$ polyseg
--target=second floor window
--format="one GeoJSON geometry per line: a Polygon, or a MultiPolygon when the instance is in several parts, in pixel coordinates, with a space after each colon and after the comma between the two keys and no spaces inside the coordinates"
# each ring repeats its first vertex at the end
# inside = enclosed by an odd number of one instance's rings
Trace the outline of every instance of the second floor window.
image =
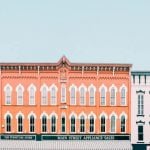
{"type": "Polygon", "coordinates": [[[116,97],[115,88],[112,88],[111,91],[110,95],[111,94],[110,100],[110,104],[111,106],[115,105],[116,97]]]}
{"type": "Polygon", "coordinates": [[[121,116],[121,132],[124,133],[125,132],[126,124],[125,116],[121,116]]]}
{"type": "Polygon", "coordinates": [[[126,93],[125,88],[122,88],[121,91],[121,105],[126,105],[126,93]]]}
{"type": "Polygon", "coordinates": [[[20,114],[18,117],[18,132],[23,132],[23,118],[20,114]]]}
{"type": "Polygon", "coordinates": [[[61,88],[61,101],[62,103],[66,102],[66,89],[65,85],[62,85],[61,88]]]}
{"type": "Polygon", "coordinates": [[[105,130],[106,126],[105,128],[106,124],[105,116],[101,116],[101,132],[105,132],[106,128],[105,130]]]}
{"type": "Polygon", "coordinates": [[[104,105],[106,105],[106,99],[105,92],[105,88],[102,88],[101,91],[101,103],[102,107],[104,105]]]}
{"type": "Polygon", "coordinates": [[[33,115],[31,116],[30,117],[30,126],[29,124],[30,128],[30,132],[35,132],[35,119],[33,115]]]}
{"type": "Polygon", "coordinates": [[[47,132],[47,117],[44,115],[42,118],[42,123],[41,121],[42,125],[42,132],[47,132]]]}
{"type": "Polygon", "coordinates": [[[94,131],[94,117],[92,116],[90,116],[90,132],[93,133],[94,131]]]}
{"type": "Polygon", "coordinates": [[[140,94],[138,96],[138,115],[144,115],[144,95],[140,94]]]}
{"type": "Polygon", "coordinates": [[[51,118],[51,132],[53,133],[54,132],[55,134],[56,130],[56,117],[53,115],[51,118]]]}
{"type": "Polygon", "coordinates": [[[116,123],[115,116],[112,116],[111,119],[111,132],[114,133],[116,128],[116,123]]]}
{"type": "Polygon", "coordinates": [[[29,104],[31,105],[35,105],[35,92],[34,87],[31,87],[29,93],[29,104]]]}
{"type": "Polygon", "coordinates": [[[7,87],[5,93],[5,104],[9,104],[7,105],[11,104],[11,88],[9,87],[7,87]]]}
{"type": "Polygon", "coordinates": [[[85,132],[85,120],[84,116],[81,116],[80,121],[80,132],[83,133],[85,132]]]}
{"type": "Polygon", "coordinates": [[[66,121],[65,116],[62,116],[61,121],[61,132],[66,132],[66,121]]]}
{"type": "Polygon", "coordinates": [[[47,103],[47,88],[45,87],[44,86],[41,92],[41,97],[42,105],[46,105],[47,103]]]}
{"type": "Polygon", "coordinates": [[[75,87],[72,87],[70,93],[70,103],[71,105],[75,105],[76,104],[76,100],[75,93],[76,95],[75,87]]]}
{"type": "Polygon", "coordinates": [[[71,133],[74,133],[75,131],[75,117],[73,115],[71,118],[71,133]]]}
{"type": "Polygon", "coordinates": [[[83,86],[80,90],[80,105],[85,105],[85,90],[83,86]]]}
{"type": "Polygon", "coordinates": [[[11,117],[12,116],[8,115],[6,117],[6,132],[11,132],[11,117]]]}
{"type": "Polygon", "coordinates": [[[90,93],[90,100],[89,105],[95,105],[95,93],[94,88],[90,88],[89,95],[90,93]]]}
{"type": "Polygon", "coordinates": [[[17,93],[17,104],[19,105],[23,105],[23,91],[22,87],[19,87],[17,93]]]}
{"type": "Polygon", "coordinates": [[[51,104],[54,105],[56,104],[56,88],[54,87],[52,87],[51,92],[51,104]]]}

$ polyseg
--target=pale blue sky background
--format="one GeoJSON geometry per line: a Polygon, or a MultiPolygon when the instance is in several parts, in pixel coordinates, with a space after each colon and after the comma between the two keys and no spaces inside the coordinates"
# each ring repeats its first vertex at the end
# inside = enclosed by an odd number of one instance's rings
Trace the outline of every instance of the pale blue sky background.
{"type": "Polygon", "coordinates": [[[77,0],[0,0],[0,62],[57,62],[62,55],[66,55],[71,62],[85,62],[114,63],[133,63],[133,70],[150,70],[150,0],[77,0]]]}

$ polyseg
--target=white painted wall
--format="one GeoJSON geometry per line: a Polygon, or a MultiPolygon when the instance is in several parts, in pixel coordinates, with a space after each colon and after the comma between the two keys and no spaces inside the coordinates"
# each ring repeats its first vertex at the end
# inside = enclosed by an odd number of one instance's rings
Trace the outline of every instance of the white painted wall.
{"type": "Polygon", "coordinates": [[[138,141],[138,124],[136,124],[136,121],[145,121],[145,125],[143,125],[144,131],[144,140],[143,140],[145,144],[150,144],[150,123],[149,125],[150,119],[150,93],[149,95],[150,89],[150,76],[147,76],[146,79],[146,85],[145,82],[144,76],[142,77],[141,75],[141,82],[139,85],[139,80],[138,76],[135,76],[135,83],[133,83],[133,77],[132,75],[131,92],[131,142],[132,144],[136,144],[138,141]],[[140,90],[145,91],[144,98],[144,117],[139,117],[137,116],[138,108],[138,94],[135,92],[140,90]]]}

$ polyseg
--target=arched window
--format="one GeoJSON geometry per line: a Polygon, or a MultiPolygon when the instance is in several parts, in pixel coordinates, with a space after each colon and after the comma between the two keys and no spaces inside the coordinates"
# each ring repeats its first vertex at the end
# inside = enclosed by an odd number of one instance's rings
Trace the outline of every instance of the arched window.
{"type": "Polygon", "coordinates": [[[126,105],[126,91],[124,87],[121,89],[121,105],[126,105]]]}
{"type": "Polygon", "coordinates": [[[95,127],[94,123],[95,125],[94,121],[95,123],[94,118],[93,116],[90,116],[90,132],[93,133],[94,131],[94,125],[95,127]]]}
{"type": "Polygon", "coordinates": [[[80,92],[80,105],[85,105],[85,91],[84,87],[81,87],[80,92]]]}
{"type": "Polygon", "coordinates": [[[65,116],[62,116],[61,119],[61,130],[62,134],[64,132],[66,132],[66,120],[65,116]]]}
{"type": "Polygon", "coordinates": [[[143,94],[139,94],[138,97],[138,115],[144,115],[144,95],[143,94]]]}
{"type": "Polygon", "coordinates": [[[74,133],[75,131],[75,116],[71,116],[71,133],[74,133]]]}
{"type": "Polygon", "coordinates": [[[51,89],[51,105],[55,105],[56,103],[56,89],[57,88],[53,87],[51,89]]]}
{"type": "Polygon", "coordinates": [[[51,118],[51,132],[54,133],[56,132],[56,118],[54,114],[51,118]]]}
{"type": "Polygon", "coordinates": [[[42,132],[47,132],[47,118],[44,114],[42,117],[42,132]]]}
{"type": "Polygon", "coordinates": [[[35,89],[32,85],[29,89],[29,105],[35,105],[35,89]]]}
{"type": "Polygon", "coordinates": [[[106,95],[104,86],[101,90],[101,103],[102,107],[104,105],[106,105],[106,99],[105,95],[106,95]]]}
{"type": "Polygon", "coordinates": [[[102,134],[104,132],[106,132],[106,120],[104,115],[102,116],[101,117],[101,130],[102,134]]]}
{"type": "Polygon", "coordinates": [[[111,131],[112,133],[116,132],[116,122],[114,114],[112,117],[111,115],[111,131]]]}
{"type": "Polygon", "coordinates": [[[47,97],[47,88],[45,87],[43,87],[41,91],[41,97],[42,105],[47,105],[48,104],[47,97]]]}
{"type": "Polygon", "coordinates": [[[6,117],[6,132],[11,132],[11,117],[12,116],[8,115],[6,117]]]}
{"type": "Polygon", "coordinates": [[[18,117],[18,132],[23,132],[23,118],[20,114],[18,117]]]}
{"type": "Polygon", "coordinates": [[[89,91],[90,96],[90,100],[89,104],[91,105],[95,105],[95,92],[93,87],[91,87],[89,91]]]}
{"type": "Polygon", "coordinates": [[[23,105],[23,89],[20,85],[17,90],[17,104],[19,105],[23,105]]]}
{"type": "Polygon", "coordinates": [[[12,91],[10,86],[7,86],[5,92],[5,104],[10,105],[11,103],[11,93],[12,91]]]}
{"type": "Polygon", "coordinates": [[[111,102],[110,103],[112,106],[115,105],[116,95],[114,86],[111,90],[111,97],[110,98],[111,102]]]}
{"type": "Polygon", "coordinates": [[[70,98],[70,103],[71,105],[75,105],[76,103],[76,92],[75,87],[72,87],[70,93],[71,97],[70,98]]]}
{"type": "Polygon", "coordinates": [[[33,115],[31,115],[30,118],[30,132],[35,132],[35,119],[33,115]]]}
{"type": "Polygon", "coordinates": [[[80,132],[83,133],[85,132],[85,117],[82,115],[80,118],[80,132]]]}
{"type": "Polygon", "coordinates": [[[66,86],[63,84],[61,87],[61,102],[64,103],[66,102],[66,86]]]}
{"type": "Polygon", "coordinates": [[[126,122],[124,114],[122,117],[121,115],[121,131],[123,134],[126,130],[126,122]]]}

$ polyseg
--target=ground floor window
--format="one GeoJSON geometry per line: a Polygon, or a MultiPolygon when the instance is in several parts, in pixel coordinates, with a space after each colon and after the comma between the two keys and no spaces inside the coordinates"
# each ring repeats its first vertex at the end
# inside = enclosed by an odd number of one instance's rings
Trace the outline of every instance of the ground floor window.
{"type": "Polygon", "coordinates": [[[143,141],[143,125],[139,125],[138,128],[138,139],[139,141],[143,141]]]}

